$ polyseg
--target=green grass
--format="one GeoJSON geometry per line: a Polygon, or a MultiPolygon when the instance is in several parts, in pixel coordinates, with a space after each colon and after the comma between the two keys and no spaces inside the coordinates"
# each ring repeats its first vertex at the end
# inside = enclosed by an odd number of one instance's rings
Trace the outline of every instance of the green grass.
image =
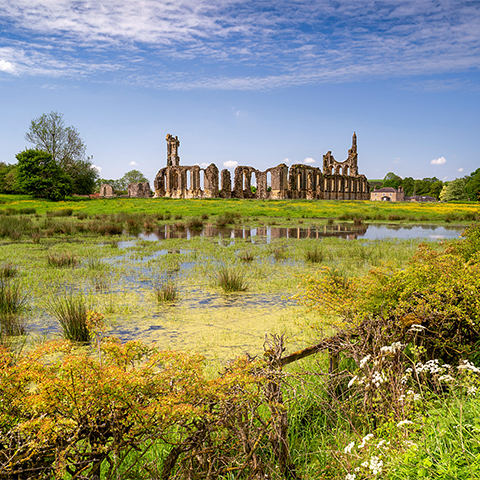
{"type": "Polygon", "coordinates": [[[207,199],[203,200],[122,198],[108,199],[71,199],[61,202],[51,202],[20,195],[0,195],[1,204],[0,213],[11,215],[12,211],[18,213],[26,208],[33,209],[40,214],[51,212],[71,212],[76,216],[86,214],[90,216],[115,213],[157,215],[166,220],[173,216],[177,220],[185,217],[216,216],[220,224],[228,225],[234,222],[240,217],[313,218],[336,218],[353,221],[354,217],[365,221],[377,221],[386,222],[391,221],[414,222],[455,222],[464,223],[472,221],[480,216],[479,203],[475,202],[448,204],[443,203],[423,204],[412,202],[394,203],[362,201],[300,200],[271,200],[267,201],[236,199],[207,199]]]}

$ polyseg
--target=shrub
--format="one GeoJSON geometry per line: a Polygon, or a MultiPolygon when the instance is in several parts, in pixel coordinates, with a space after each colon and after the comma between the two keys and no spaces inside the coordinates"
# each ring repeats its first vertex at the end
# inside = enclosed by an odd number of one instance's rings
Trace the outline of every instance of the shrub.
{"type": "Polygon", "coordinates": [[[63,296],[57,296],[51,299],[47,305],[48,310],[58,321],[62,329],[63,337],[68,340],[85,343],[90,341],[90,334],[87,319],[87,315],[90,309],[89,303],[85,296],[78,294],[76,295],[71,293],[63,296]]]}
{"type": "Polygon", "coordinates": [[[227,267],[223,267],[218,270],[216,276],[217,282],[220,287],[227,293],[245,291],[247,287],[243,273],[239,271],[232,268],[227,267]]]}

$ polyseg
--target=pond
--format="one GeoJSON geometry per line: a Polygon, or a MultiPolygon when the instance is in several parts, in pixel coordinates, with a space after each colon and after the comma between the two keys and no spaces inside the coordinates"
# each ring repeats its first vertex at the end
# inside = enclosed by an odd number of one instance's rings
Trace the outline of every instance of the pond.
{"type": "Polygon", "coordinates": [[[428,240],[437,248],[435,240],[458,238],[462,227],[375,225],[302,225],[295,227],[266,226],[221,228],[206,226],[199,230],[163,225],[152,233],[142,233],[137,237],[124,235],[117,240],[108,242],[82,237],[47,245],[21,244],[3,247],[3,261],[7,261],[13,254],[22,273],[21,278],[28,290],[31,307],[28,332],[35,336],[58,337],[61,332],[58,323],[45,307],[48,302],[70,291],[81,292],[89,298],[95,309],[105,315],[108,325],[108,335],[118,336],[122,341],[137,340],[156,343],[160,348],[198,351],[215,361],[223,361],[245,352],[256,354],[261,352],[265,333],[285,334],[289,351],[309,345],[316,338],[319,326],[324,320],[298,303],[294,295],[301,292],[303,277],[318,274],[325,267],[337,269],[344,276],[361,276],[371,268],[386,263],[393,268],[403,266],[413,255],[421,241],[428,240]],[[232,294],[224,293],[218,283],[218,270],[225,265],[244,276],[247,286],[246,291],[232,294]],[[47,257],[53,251],[77,255],[78,261],[74,268],[55,268],[48,266],[47,257]],[[156,292],[166,279],[174,282],[178,295],[174,302],[165,304],[158,301],[156,292]],[[308,260],[308,253],[319,248],[321,258],[314,262],[308,260]]]}
{"type": "Polygon", "coordinates": [[[245,239],[258,237],[265,238],[268,243],[274,239],[287,238],[294,239],[317,238],[336,237],[349,240],[362,239],[372,240],[389,238],[402,239],[412,239],[416,238],[428,240],[451,239],[459,237],[464,227],[454,226],[420,225],[405,226],[392,224],[384,225],[372,225],[364,224],[357,226],[345,223],[331,225],[286,227],[269,226],[252,228],[244,227],[230,228],[226,227],[220,228],[210,225],[204,227],[200,229],[191,229],[187,227],[179,229],[172,225],[165,225],[151,233],[139,235],[143,240],[160,241],[168,239],[188,239],[199,236],[209,237],[236,238],[245,239]]]}

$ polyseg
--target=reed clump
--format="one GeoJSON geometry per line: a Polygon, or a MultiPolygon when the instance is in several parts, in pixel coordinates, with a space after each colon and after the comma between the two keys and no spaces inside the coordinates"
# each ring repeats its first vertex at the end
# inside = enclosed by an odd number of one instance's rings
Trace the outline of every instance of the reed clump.
{"type": "Polygon", "coordinates": [[[217,284],[222,288],[225,293],[239,292],[247,290],[247,285],[244,274],[239,270],[235,269],[231,267],[223,267],[218,270],[216,276],[217,284]]]}
{"type": "Polygon", "coordinates": [[[18,282],[10,280],[13,277],[2,277],[0,280],[0,331],[2,337],[7,336],[22,335],[26,333],[26,326],[25,321],[22,315],[26,304],[26,295],[18,282]]]}
{"type": "Polygon", "coordinates": [[[48,266],[53,267],[61,268],[70,267],[75,267],[78,263],[77,257],[73,254],[67,252],[56,254],[47,254],[47,262],[48,266]]]}
{"type": "Polygon", "coordinates": [[[171,278],[163,281],[155,287],[155,297],[159,303],[168,303],[175,302],[179,297],[178,287],[175,282],[171,278]]]}
{"type": "Polygon", "coordinates": [[[320,247],[318,246],[314,246],[314,247],[307,250],[306,249],[305,256],[305,260],[310,263],[321,263],[325,258],[325,254],[324,250],[320,247]]]}
{"type": "Polygon", "coordinates": [[[56,296],[51,299],[47,305],[47,309],[51,315],[55,317],[61,326],[63,337],[68,340],[85,343],[90,341],[90,333],[88,327],[87,315],[90,308],[88,300],[84,295],[80,294],[69,293],[62,296],[56,296]]]}

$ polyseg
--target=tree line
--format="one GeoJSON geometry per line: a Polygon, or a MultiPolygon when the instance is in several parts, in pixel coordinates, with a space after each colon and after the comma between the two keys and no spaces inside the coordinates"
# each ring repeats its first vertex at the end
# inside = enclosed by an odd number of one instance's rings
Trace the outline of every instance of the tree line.
{"type": "Polygon", "coordinates": [[[110,183],[118,193],[126,193],[128,184],[148,181],[142,173],[137,170],[128,171],[122,178],[115,180],[106,180],[100,178],[98,169],[93,165],[93,157],[86,154],[86,146],[75,126],[67,126],[61,113],[55,111],[41,116],[32,120],[24,138],[33,145],[16,155],[17,163],[11,164],[0,162],[0,193],[15,194],[30,194],[40,198],[46,198],[52,200],[61,200],[70,195],[89,195],[99,190],[101,184],[110,183]]]}
{"type": "Polygon", "coordinates": [[[397,189],[401,186],[404,190],[405,196],[430,196],[442,201],[480,201],[480,167],[469,175],[450,181],[444,182],[435,177],[429,177],[421,179],[414,179],[410,177],[403,178],[392,172],[387,173],[382,183],[381,187],[392,187],[397,189]]]}

